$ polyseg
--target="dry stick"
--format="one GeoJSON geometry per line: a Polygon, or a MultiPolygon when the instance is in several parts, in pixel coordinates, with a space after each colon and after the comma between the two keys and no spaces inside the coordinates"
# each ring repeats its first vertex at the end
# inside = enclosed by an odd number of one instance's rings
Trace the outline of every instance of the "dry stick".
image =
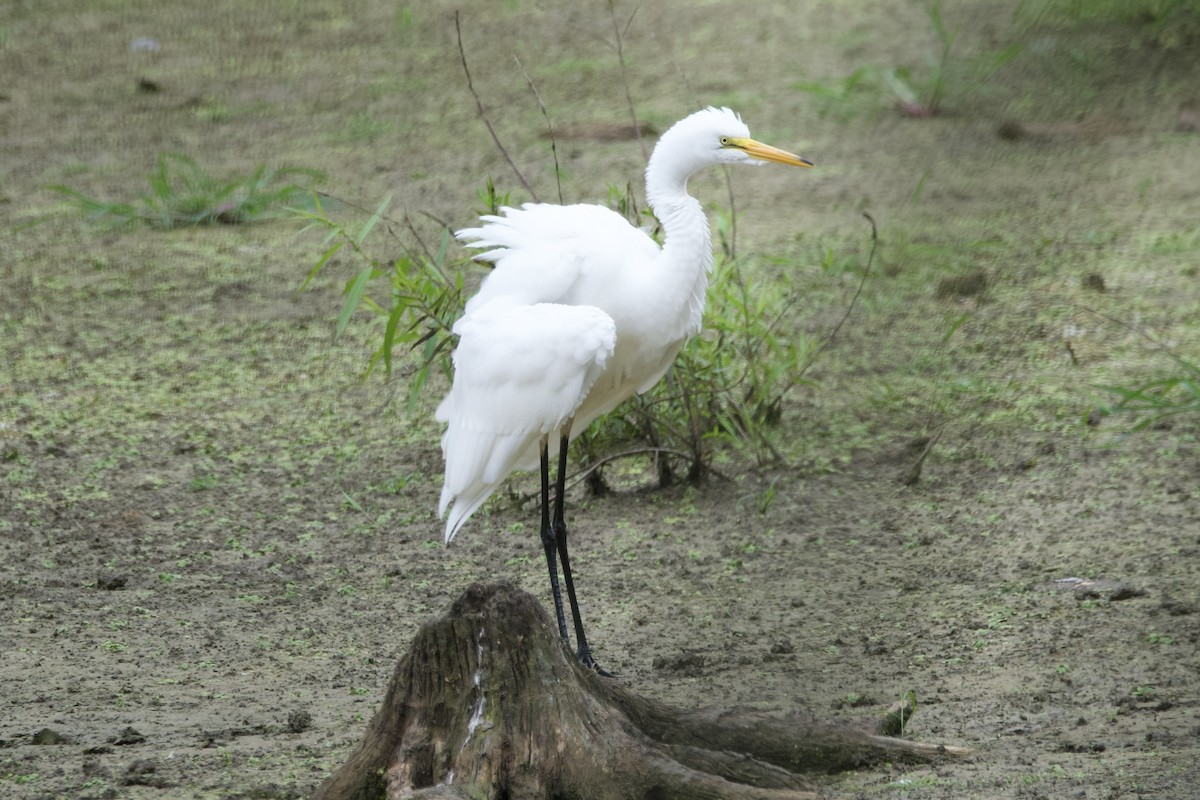
{"type": "Polygon", "coordinates": [[[554,169],[559,205],[564,203],[561,182],[561,171],[557,155],[555,132],[546,107],[534,83],[518,57],[514,53],[513,57],[524,76],[537,101],[542,114],[545,119],[549,136],[554,164],[554,169]]]}
{"type": "MultiPolygon", "coordinates": [[[[586,479],[588,475],[608,463],[624,458],[642,455],[652,455],[657,457],[663,454],[685,459],[692,457],[688,453],[673,448],[657,447],[645,447],[632,449],[608,455],[590,464],[587,468],[577,475],[573,475],[567,485],[568,489],[572,488],[580,482],[586,479]]],[[[713,467],[708,467],[707,470],[713,475],[727,482],[732,482],[732,478],[713,467]]],[[[522,501],[534,499],[536,493],[529,493],[523,497],[522,501]]]]}
{"type": "MultiPolygon", "coordinates": [[[[593,472],[610,463],[625,458],[646,455],[651,455],[656,458],[662,455],[674,456],[683,459],[690,459],[690,454],[674,448],[656,447],[644,447],[631,449],[608,455],[590,464],[582,472],[572,475],[566,483],[566,489],[570,490],[583,481],[593,472]]],[[[540,491],[521,493],[514,493],[510,495],[522,508],[528,502],[540,499],[540,491]]],[[[734,479],[714,467],[710,466],[706,468],[708,473],[725,482],[732,483],[734,479]]]]}
{"type": "Polygon", "coordinates": [[[1072,366],[1079,367],[1080,362],[1069,338],[1064,340],[1065,348],[1069,355],[1072,366]]]}
{"type": "Polygon", "coordinates": [[[624,458],[641,455],[654,455],[656,458],[661,455],[671,455],[681,458],[688,458],[689,454],[672,448],[654,447],[646,447],[642,448],[635,448],[606,456],[591,464],[579,474],[572,476],[568,486],[570,488],[582,481],[591,473],[610,462],[624,458]]]}
{"type": "MultiPolygon", "coordinates": [[[[324,191],[314,191],[315,195],[326,198],[346,207],[362,213],[370,217],[376,213],[375,211],[345,200],[338,196],[324,191]]],[[[411,249],[407,244],[406,245],[389,225],[384,226],[388,232],[407,252],[411,253],[411,249]]],[[[400,220],[385,214],[382,214],[378,217],[386,223],[400,224],[400,220]]]]}
{"type": "MultiPolygon", "coordinates": [[[[1157,340],[1143,329],[1112,315],[1086,305],[1076,304],[1085,311],[1103,318],[1133,333],[1147,341],[1155,350],[1165,355],[1186,370],[1191,371],[1192,365],[1165,345],[1157,340]]],[[[1071,351],[1072,360],[1074,361],[1076,355],[1071,351]]],[[[1068,340],[1068,348],[1070,351],[1070,345],[1068,340]]]]}
{"type": "MultiPolygon", "coordinates": [[[[436,265],[436,261],[430,249],[420,235],[415,226],[410,215],[406,212],[403,220],[411,234],[417,242],[429,262],[436,265]]],[[[441,271],[439,265],[438,269],[441,271]]]]}
{"type": "Polygon", "coordinates": [[[418,209],[418,214],[425,217],[438,225],[439,228],[453,233],[453,228],[449,223],[425,209],[418,209]]]}
{"type": "MultiPolygon", "coordinates": [[[[410,215],[406,211],[404,220],[410,232],[418,242],[425,254],[427,263],[433,266],[439,274],[444,284],[448,286],[453,285],[452,281],[417,230],[410,215]]],[[[421,209],[419,213],[434,221],[444,230],[452,233],[451,227],[443,221],[421,209]]]]}
{"type": "Polygon", "coordinates": [[[485,125],[494,143],[515,174],[522,185],[535,202],[539,201],[537,194],[517,166],[502,143],[487,116],[481,100],[474,87],[467,61],[461,34],[459,13],[457,10],[454,17],[458,48],[468,88],[475,101],[479,116],[485,125]]]}
{"type": "MultiPolygon", "coordinates": [[[[417,231],[410,215],[406,211],[404,219],[411,232],[417,239],[425,253],[429,264],[434,266],[446,285],[451,285],[453,282],[443,268],[439,261],[425,243],[417,231]]],[[[418,209],[417,213],[437,224],[440,230],[445,232],[453,238],[454,234],[453,228],[449,223],[424,209],[418,209]]]]}
{"type": "Polygon", "coordinates": [[[641,3],[639,3],[630,15],[622,32],[622,36],[627,36],[629,31],[632,26],[633,21],[641,7],[641,3]]]}
{"type": "MultiPolygon", "coordinates": [[[[643,159],[648,160],[649,156],[637,117],[630,90],[625,62],[623,55],[623,46],[622,31],[617,19],[614,0],[609,0],[609,6],[616,42],[616,47],[627,104],[630,112],[633,129],[636,135],[643,154],[643,159]]],[[[632,23],[633,17],[637,12],[639,5],[630,17],[626,27],[632,23]]]]}
{"type": "Polygon", "coordinates": [[[924,448],[916,460],[901,478],[901,482],[906,486],[914,486],[919,482],[924,462],[941,437],[949,420],[945,420],[932,437],[930,437],[924,448]]]}
{"type": "MultiPolygon", "coordinates": [[[[391,223],[384,226],[387,231],[405,251],[408,256],[413,257],[413,248],[402,240],[391,226],[403,224],[411,233],[423,252],[430,262],[436,264],[433,254],[416,229],[407,210],[401,220],[386,214],[381,214],[379,218],[386,223],[391,223]]],[[[336,195],[318,190],[317,195],[334,201],[340,204],[369,216],[374,215],[375,211],[345,200],[336,195]]],[[[423,209],[417,212],[434,222],[442,229],[451,230],[450,224],[423,209]]]]}
{"type": "MultiPolygon", "coordinates": [[[[728,254],[730,258],[736,258],[737,224],[737,211],[731,173],[727,165],[722,165],[721,169],[726,186],[729,206],[730,222],[728,245],[728,254]]],[[[698,110],[704,107],[678,61],[672,56],[672,62],[680,79],[691,96],[698,110]]]]}
{"type": "Polygon", "coordinates": [[[722,165],[721,169],[725,180],[729,205],[730,221],[728,244],[729,257],[736,259],[737,221],[737,214],[734,190],[730,171],[728,166],[722,165]]]}
{"type": "Polygon", "coordinates": [[[815,362],[818,355],[832,344],[840,330],[851,314],[860,296],[870,272],[877,246],[877,228],[874,218],[868,213],[863,211],[863,217],[871,224],[872,238],[872,244],[867,263],[857,288],[845,312],[825,341],[815,349],[808,361],[797,374],[793,383],[798,382],[815,362]]]}

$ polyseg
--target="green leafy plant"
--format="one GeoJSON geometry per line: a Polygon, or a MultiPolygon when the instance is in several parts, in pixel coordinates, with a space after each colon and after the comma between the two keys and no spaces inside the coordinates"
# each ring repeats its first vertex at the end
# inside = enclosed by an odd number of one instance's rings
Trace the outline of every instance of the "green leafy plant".
{"type": "Polygon", "coordinates": [[[940,111],[946,87],[947,67],[952,49],[958,34],[958,29],[950,30],[945,26],[940,1],[927,3],[926,10],[940,47],[937,54],[928,51],[925,55],[928,71],[923,82],[919,82],[906,69],[883,69],[881,76],[885,86],[894,98],[898,109],[911,116],[932,116],[940,111]]]}
{"type": "Polygon", "coordinates": [[[860,67],[844,78],[822,81],[801,81],[791,84],[791,88],[810,94],[819,101],[818,112],[822,118],[829,117],[845,121],[877,106],[876,67],[860,67]]]}
{"type": "Polygon", "coordinates": [[[1180,370],[1177,374],[1131,386],[1117,385],[1104,385],[1097,387],[1106,391],[1115,398],[1115,402],[1102,409],[1110,414],[1124,414],[1134,418],[1134,423],[1128,432],[1133,433],[1160,426],[1180,415],[1200,415],[1200,366],[1176,355],[1169,354],[1180,370]]]}
{"type": "Polygon", "coordinates": [[[1144,330],[1121,319],[1095,309],[1087,310],[1139,336],[1173,362],[1176,368],[1174,374],[1132,385],[1112,384],[1094,386],[1113,397],[1114,402],[1089,411],[1085,418],[1085,424],[1092,419],[1094,410],[1106,415],[1118,414],[1131,416],[1135,421],[1126,434],[1138,433],[1148,428],[1163,426],[1178,416],[1200,413],[1200,364],[1183,358],[1160,342],[1144,330]]]}
{"type": "MultiPolygon", "coordinates": [[[[293,213],[312,227],[324,230],[324,251],[311,270],[299,290],[305,290],[340,250],[348,247],[362,265],[343,287],[344,303],[335,328],[337,337],[342,335],[356,311],[364,309],[384,320],[383,334],[366,370],[367,376],[381,364],[389,378],[397,364],[396,349],[417,353],[416,363],[408,377],[408,407],[411,411],[432,370],[439,370],[447,375],[451,373],[452,327],[465,306],[463,271],[451,269],[447,262],[450,233],[444,229],[436,251],[413,252],[385,262],[364,250],[365,240],[384,218],[392,200],[389,194],[362,223],[342,222],[328,216],[319,196],[313,194],[312,209],[294,208],[293,213]]],[[[493,205],[499,205],[492,185],[489,180],[486,200],[493,205]]]]}
{"type": "MultiPolygon", "coordinates": [[[[796,297],[782,280],[749,276],[733,253],[733,216],[718,212],[715,225],[719,249],[711,275],[702,333],[685,344],[666,378],[645,394],[628,400],[579,437],[591,489],[603,491],[602,467],[605,452],[653,454],[659,485],[670,484],[681,471],[688,483],[702,480],[711,469],[714,447],[727,446],[760,466],[783,459],[776,445],[784,397],[791,388],[804,382],[803,375],[821,347],[815,340],[793,331],[785,336],[782,325],[796,297]]],[[[654,216],[639,209],[630,192],[610,191],[610,205],[636,224],[654,216]]]]}
{"type": "Polygon", "coordinates": [[[626,182],[625,186],[610,184],[608,188],[607,206],[623,216],[633,225],[648,231],[653,238],[659,240],[661,233],[661,226],[651,210],[641,205],[634,190],[632,182],[626,182]]]}
{"type": "Polygon", "coordinates": [[[748,278],[737,259],[719,257],[715,266],[703,333],[685,346],[670,377],[654,391],[649,401],[667,412],[659,416],[687,423],[680,443],[689,454],[688,477],[694,481],[707,463],[706,444],[710,439],[732,446],[760,465],[781,459],[774,442],[782,412],[782,400],[789,390],[802,381],[802,370],[815,353],[817,342],[794,331],[786,337],[780,327],[795,298],[780,281],[748,278]]]}
{"type": "Polygon", "coordinates": [[[162,153],[158,157],[154,171],[147,176],[149,189],[132,203],[111,202],[92,197],[66,185],[54,185],[47,188],[65,196],[76,211],[92,221],[119,226],[139,223],[166,230],[181,227],[222,224],[244,224],[275,216],[286,206],[306,196],[311,191],[310,184],[323,180],[323,174],[318,171],[299,167],[271,168],[261,164],[250,175],[224,180],[212,176],[190,157],[175,153],[162,153]]]}
{"type": "Polygon", "coordinates": [[[480,215],[486,214],[497,215],[502,207],[510,205],[511,201],[509,193],[500,194],[495,187],[492,177],[488,176],[484,187],[477,191],[477,198],[482,206],[477,210],[480,215]]]}
{"type": "Polygon", "coordinates": [[[915,691],[909,690],[900,695],[898,701],[887,714],[888,731],[890,735],[903,737],[906,733],[907,725],[918,705],[915,691]]]}
{"type": "MultiPolygon", "coordinates": [[[[775,442],[784,394],[802,381],[802,371],[817,349],[810,338],[783,334],[782,325],[795,297],[781,280],[750,279],[738,259],[724,255],[716,259],[704,332],[686,345],[665,381],[643,396],[632,398],[578,437],[582,463],[596,468],[617,453],[654,454],[660,483],[670,483],[681,469],[689,480],[699,480],[709,470],[715,444],[730,446],[760,464],[780,458],[775,442]]],[[[406,369],[408,407],[411,411],[432,370],[451,376],[452,327],[465,306],[464,270],[448,261],[449,231],[443,229],[437,250],[420,249],[386,262],[368,252],[365,241],[380,226],[400,222],[386,217],[390,196],[361,222],[342,222],[328,215],[320,197],[314,197],[311,209],[292,209],[297,216],[325,232],[323,251],[300,289],[307,288],[338,253],[347,248],[361,265],[343,286],[343,303],[335,334],[342,335],[356,311],[365,310],[384,320],[383,334],[366,370],[368,375],[381,364],[390,377],[407,350],[413,357],[406,369]]],[[[637,223],[646,217],[629,192],[613,191],[613,204],[637,223]]],[[[490,181],[479,198],[489,212],[507,202],[490,181]]],[[[727,216],[718,218],[718,236],[725,241],[733,221],[727,216]]],[[[601,472],[590,471],[593,488],[601,488],[601,472]]]]}

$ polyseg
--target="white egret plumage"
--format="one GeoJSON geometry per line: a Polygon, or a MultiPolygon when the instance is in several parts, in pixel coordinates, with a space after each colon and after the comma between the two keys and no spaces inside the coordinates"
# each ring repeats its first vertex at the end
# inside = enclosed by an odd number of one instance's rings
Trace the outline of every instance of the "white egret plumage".
{"type": "Polygon", "coordinates": [[[804,158],[753,140],[740,117],[727,108],[707,108],[673,125],[657,143],[646,169],[646,197],[665,234],[662,247],[615,212],[598,205],[528,204],[483,217],[483,225],[458,231],[457,238],[482,251],[476,256],[495,265],[455,326],[454,378],[450,392],[437,409],[437,419],[449,424],[441,442],[446,465],[439,512],[446,517],[446,543],[512,471],[540,465],[542,486],[541,533],[561,637],[570,642],[557,577],[560,558],[576,635],[578,660],[595,668],[582,625],[569,564],[563,506],[567,446],[572,430],[578,431],[637,392],[645,392],[663,377],[686,340],[700,331],[713,255],[708,223],[700,203],[687,193],[687,178],[707,165],[774,163],[812,167],[804,158]],[[549,468],[551,441],[558,444],[556,494],[551,518],[549,468]]]}

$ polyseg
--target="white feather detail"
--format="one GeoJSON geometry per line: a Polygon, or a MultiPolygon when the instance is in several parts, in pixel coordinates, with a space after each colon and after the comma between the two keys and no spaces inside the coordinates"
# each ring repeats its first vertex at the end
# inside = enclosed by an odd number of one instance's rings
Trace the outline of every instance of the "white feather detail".
{"type": "Polygon", "coordinates": [[[602,373],[617,344],[614,320],[598,308],[544,303],[523,305],[500,300],[479,308],[459,321],[454,330],[462,337],[454,354],[455,378],[451,391],[438,408],[436,418],[449,424],[441,442],[447,469],[438,513],[443,514],[453,504],[445,531],[449,542],[466,519],[519,464],[527,463],[531,452],[535,458],[541,438],[561,429],[574,415],[602,373]]]}

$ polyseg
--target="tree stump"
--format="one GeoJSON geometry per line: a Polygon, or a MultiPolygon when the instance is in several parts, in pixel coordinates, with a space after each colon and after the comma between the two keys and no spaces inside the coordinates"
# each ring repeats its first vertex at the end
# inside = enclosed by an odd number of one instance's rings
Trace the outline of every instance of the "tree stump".
{"type": "Polygon", "coordinates": [[[823,723],[805,714],[729,709],[679,710],[632,693],[615,681],[579,667],[537,600],[507,583],[477,583],[469,587],[444,617],[426,622],[393,673],[382,705],[350,759],[316,791],[317,800],[364,800],[408,798],[590,798],[777,800],[816,797],[798,772],[843,770],[882,760],[926,760],[967,755],[962,748],[924,744],[878,735],[889,727],[886,717],[867,728],[823,723]]]}

